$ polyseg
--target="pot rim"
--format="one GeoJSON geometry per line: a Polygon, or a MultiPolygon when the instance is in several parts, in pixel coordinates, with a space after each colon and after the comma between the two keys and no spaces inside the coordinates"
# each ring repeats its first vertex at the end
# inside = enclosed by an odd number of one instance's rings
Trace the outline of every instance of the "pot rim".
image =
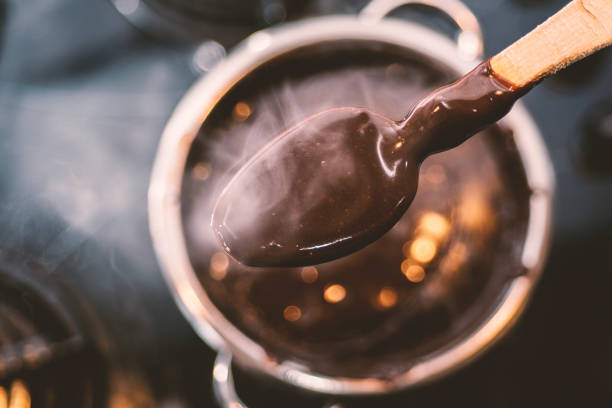
{"type": "Polygon", "coordinates": [[[499,122],[514,130],[514,137],[531,190],[529,220],[521,259],[526,272],[513,280],[494,311],[469,335],[425,357],[406,371],[390,379],[332,377],[315,373],[293,361],[278,361],[226,319],[209,298],[198,280],[187,255],[180,211],[180,197],[183,173],[189,150],[202,124],[220,99],[237,83],[253,70],[279,56],[309,45],[345,40],[379,42],[401,47],[460,74],[467,72],[480,61],[463,54],[452,41],[429,29],[413,23],[391,19],[376,21],[355,16],[327,16],[303,20],[254,33],[239,45],[226,59],[193,85],[176,107],[163,132],[154,165],[148,195],[149,224],[154,246],[163,273],[178,306],[200,336],[212,347],[219,351],[229,351],[239,363],[301,388],[329,394],[372,394],[388,392],[426,382],[455,370],[471,361],[487,349],[509,329],[525,307],[532,288],[539,278],[548,249],[550,239],[554,188],[553,169],[539,131],[522,104],[518,102],[509,114],[499,122]]]}

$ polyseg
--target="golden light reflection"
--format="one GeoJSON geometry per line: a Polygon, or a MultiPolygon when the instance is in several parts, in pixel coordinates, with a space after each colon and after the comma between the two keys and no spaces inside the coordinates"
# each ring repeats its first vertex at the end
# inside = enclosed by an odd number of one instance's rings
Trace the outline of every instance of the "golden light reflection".
{"type": "Polygon", "coordinates": [[[459,242],[452,245],[444,259],[440,265],[440,269],[446,272],[453,272],[459,269],[464,263],[467,258],[468,254],[468,250],[465,244],[459,242]]]}
{"type": "Polygon", "coordinates": [[[403,252],[404,256],[409,257],[410,251],[410,247],[412,243],[411,241],[406,241],[402,246],[402,254],[403,252]]]}
{"type": "Polygon", "coordinates": [[[235,106],[233,112],[234,117],[239,121],[244,121],[251,115],[252,111],[250,105],[245,102],[238,102],[235,106]]]}
{"type": "Polygon", "coordinates": [[[423,233],[438,239],[442,239],[446,237],[450,229],[450,225],[448,221],[445,217],[438,213],[434,212],[427,212],[421,217],[417,231],[423,233]]]}
{"type": "Polygon", "coordinates": [[[27,388],[23,382],[16,380],[11,385],[10,394],[10,398],[8,401],[8,408],[30,408],[31,404],[31,399],[30,394],[27,388]]]}
{"type": "Polygon", "coordinates": [[[136,408],[134,403],[133,404],[128,396],[121,394],[115,394],[112,398],[110,403],[110,407],[113,408],[136,408]]]}
{"type": "Polygon", "coordinates": [[[227,269],[229,265],[229,259],[227,255],[222,252],[217,252],[211,256],[209,272],[211,277],[216,280],[220,280],[224,279],[227,273],[227,269]]]}
{"type": "Polygon", "coordinates": [[[457,219],[460,224],[469,229],[479,229],[491,227],[494,222],[494,218],[485,196],[481,189],[473,187],[475,188],[467,188],[463,193],[457,209],[457,219]]]}
{"type": "Polygon", "coordinates": [[[342,301],[346,296],[346,289],[342,285],[338,284],[333,284],[329,286],[324,290],[324,299],[329,303],[337,303],[342,301]]]}
{"type": "Polygon", "coordinates": [[[193,288],[189,283],[185,281],[181,281],[177,286],[178,295],[187,308],[191,313],[195,314],[199,313],[202,306],[193,288]]]}
{"type": "Polygon", "coordinates": [[[0,408],[8,408],[8,396],[7,392],[5,388],[0,386],[0,408]]]}
{"type": "Polygon", "coordinates": [[[400,267],[403,274],[405,274],[407,269],[412,265],[415,263],[409,259],[405,259],[401,264],[400,267]]]}
{"type": "Polygon", "coordinates": [[[301,309],[297,306],[293,305],[290,305],[285,308],[283,312],[283,316],[287,321],[294,322],[300,319],[302,315],[302,313],[301,309]]]}
{"type": "Polygon", "coordinates": [[[426,182],[436,185],[444,183],[447,180],[446,171],[443,166],[437,164],[433,164],[424,169],[423,176],[426,182]]]}
{"type": "Polygon", "coordinates": [[[306,283],[311,283],[315,282],[318,278],[318,270],[313,266],[303,267],[300,273],[301,279],[306,283]]]}
{"type": "Polygon", "coordinates": [[[409,281],[416,283],[423,281],[425,275],[425,271],[423,267],[419,265],[413,263],[409,260],[402,262],[401,268],[402,272],[409,281]]]}
{"type": "Polygon", "coordinates": [[[150,407],[157,406],[153,401],[153,396],[148,384],[140,375],[124,373],[116,373],[110,379],[111,381],[110,388],[113,392],[109,402],[106,406],[109,408],[131,408],[150,407]]]}
{"type": "Polygon", "coordinates": [[[213,371],[213,377],[216,381],[221,382],[225,382],[228,380],[229,374],[229,368],[227,364],[218,363],[214,366],[213,371]]]}
{"type": "Polygon", "coordinates": [[[203,181],[209,178],[211,171],[211,167],[209,163],[203,162],[198,162],[192,169],[192,176],[197,179],[203,181]]]}
{"type": "Polygon", "coordinates": [[[419,262],[423,263],[427,263],[431,261],[435,256],[437,252],[437,245],[435,241],[431,238],[426,236],[420,236],[413,240],[409,247],[409,254],[404,254],[408,257],[409,256],[413,259],[419,262]]]}
{"type": "Polygon", "coordinates": [[[378,304],[383,308],[390,308],[396,305],[398,297],[396,290],[390,287],[383,287],[378,294],[377,299],[378,304]]]}

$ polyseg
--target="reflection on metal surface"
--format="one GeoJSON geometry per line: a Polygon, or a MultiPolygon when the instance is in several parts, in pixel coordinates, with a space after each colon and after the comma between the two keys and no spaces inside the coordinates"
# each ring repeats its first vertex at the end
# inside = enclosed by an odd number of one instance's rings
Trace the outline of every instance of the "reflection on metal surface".
{"type": "Polygon", "coordinates": [[[177,286],[177,294],[180,298],[183,305],[192,313],[198,313],[201,307],[201,303],[199,299],[192,286],[187,282],[183,282],[177,286]]]}
{"type": "Polygon", "coordinates": [[[472,32],[462,32],[458,34],[457,39],[458,46],[466,55],[471,56],[478,56],[482,54],[483,50],[483,46],[482,39],[476,33],[472,32]]]}
{"type": "Polygon", "coordinates": [[[447,352],[415,366],[404,375],[404,381],[416,382],[439,375],[447,367],[471,360],[491,346],[495,340],[504,334],[510,328],[510,323],[516,319],[525,305],[525,301],[532,283],[528,277],[518,277],[513,282],[510,289],[494,314],[476,331],[447,352]]]}
{"type": "Polygon", "coordinates": [[[268,33],[263,31],[259,31],[251,35],[247,40],[248,46],[251,50],[256,52],[260,52],[264,50],[270,46],[272,39],[271,35],[268,33]]]}
{"type": "Polygon", "coordinates": [[[213,371],[213,377],[216,381],[220,382],[224,382],[227,381],[229,372],[229,368],[227,364],[221,363],[219,363],[214,366],[213,371]]]}
{"type": "Polygon", "coordinates": [[[481,58],[484,51],[484,42],[480,25],[476,17],[468,7],[459,0],[373,0],[362,10],[361,15],[363,19],[371,24],[382,19],[396,9],[403,6],[415,4],[420,5],[425,5],[448,15],[457,25],[461,30],[456,37],[457,47],[464,56],[471,59],[476,59],[481,58]]]}
{"type": "Polygon", "coordinates": [[[246,408],[246,405],[241,401],[236,392],[231,366],[232,358],[230,353],[222,349],[217,356],[213,368],[213,388],[217,402],[221,408],[246,408]]]}
{"type": "Polygon", "coordinates": [[[126,15],[126,16],[131,14],[135,12],[138,8],[140,3],[140,0],[113,0],[113,3],[118,11],[122,14],[126,15]]]}
{"type": "Polygon", "coordinates": [[[548,232],[549,208],[548,195],[540,191],[536,191],[530,200],[530,208],[532,221],[529,225],[526,239],[521,257],[523,265],[527,268],[535,268],[541,260],[540,255],[544,249],[546,244],[545,238],[548,232]]]}

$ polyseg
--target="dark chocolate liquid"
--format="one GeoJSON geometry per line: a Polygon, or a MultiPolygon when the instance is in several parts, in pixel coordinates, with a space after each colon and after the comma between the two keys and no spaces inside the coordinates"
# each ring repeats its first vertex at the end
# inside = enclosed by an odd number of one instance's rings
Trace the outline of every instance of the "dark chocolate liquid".
{"type": "Polygon", "coordinates": [[[389,232],[367,247],[338,260],[306,268],[248,268],[225,255],[209,225],[213,208],[221,191],[250,158],[278,134],[301,119],[326,109],[355,104],[397,120],[434,89],[453,80],[455,73],[386,43],[335,43],[329,48],[317,44],[267,63],[238,83],[214,108],[202,126],[190,150],[181,192],[182,222],[191,263],[206,294],[230,323],[280,361],[293,360],[315,372],[344,377],[391,377],[431,354],[464,338],[484,321],[506,290],[507,283],[522,271],[520,256],[529,215],[529,188],[510,128],[493,125],[455,149],[428,157],[421,166],[418,191],[409,209],[389,232]]]}
{"type": "Polygon", "coordinates": [[[212,217],[211,224],[225,251],[243,264],[253,266],[300,266],[317,264],[345,256],[377,240],[396,223],[409,206],[416,193],[420,163],[429,155],[455,147],[476,133],[505,115],[516,101],[528,88],[513,89],[493,75],[489,65],[486,61],[453,84],[440,88],[419,102],[402,122],[397,122],[363,108],[335,108],[311,116],[279,135],[244,165],[221,194],[212,217]]]}

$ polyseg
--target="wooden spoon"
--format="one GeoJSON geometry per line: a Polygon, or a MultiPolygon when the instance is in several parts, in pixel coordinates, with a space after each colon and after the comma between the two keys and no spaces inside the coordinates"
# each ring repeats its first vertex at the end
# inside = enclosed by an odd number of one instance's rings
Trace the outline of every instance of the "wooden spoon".
{"type": "Polygon", "coordinates": [[[416,192],[419,165],[430,154],[455,147],[506,114],[516,100],[527,92],[539,80],[611,43],[612,39],[612,0],[574,0],[537,28],[451,85],[440,88],[416,104],[404,120],[397,122],[366,109],[354,107],[335,108],[311,116],[276,137],[243,166],[220,195],[212,215],[211,224],[218,239],[227,253],[244,264],[255,266],[298,266],[322,263],[348,254],[376,240],[393,226],[409,206],[416,192]]]}

